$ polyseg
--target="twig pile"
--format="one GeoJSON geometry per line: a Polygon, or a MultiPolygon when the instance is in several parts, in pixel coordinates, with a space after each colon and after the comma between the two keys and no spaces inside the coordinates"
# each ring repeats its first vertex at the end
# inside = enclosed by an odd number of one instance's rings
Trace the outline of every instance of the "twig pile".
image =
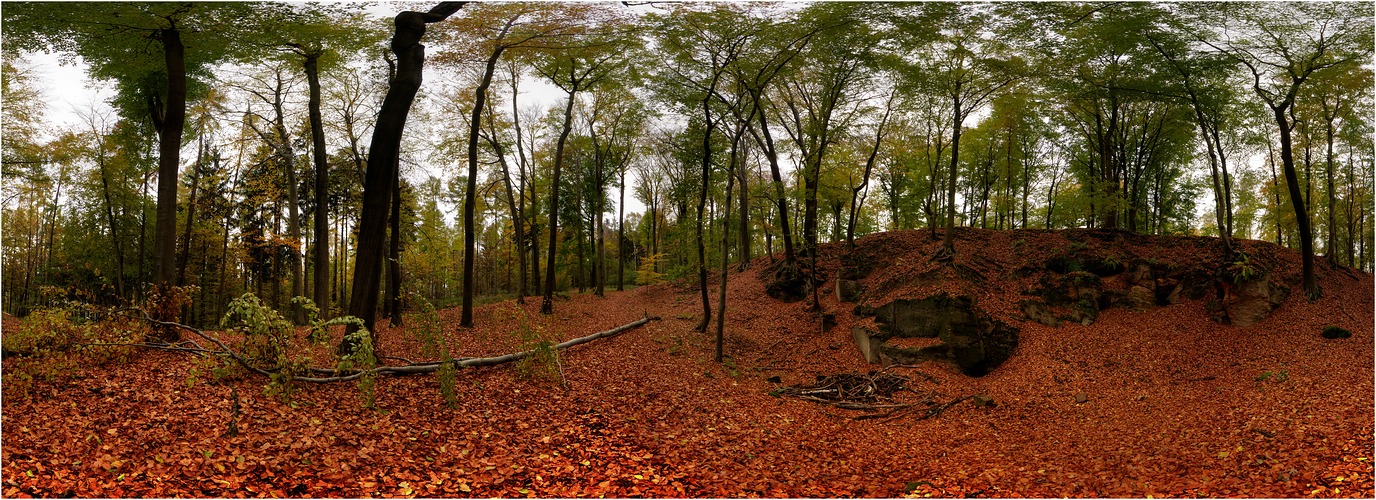
{"type": "Polygon", "coordinates": [[[882,404],[890,401],[895,393],[907,389],[908,377],[883,371],[876,373],[864,374],[852,373],[818,376],[815,383],[811,385],[783,388],[777,391],[777,395],[832,405],[844,409],[869,410],[907,405],[882,404]]]}

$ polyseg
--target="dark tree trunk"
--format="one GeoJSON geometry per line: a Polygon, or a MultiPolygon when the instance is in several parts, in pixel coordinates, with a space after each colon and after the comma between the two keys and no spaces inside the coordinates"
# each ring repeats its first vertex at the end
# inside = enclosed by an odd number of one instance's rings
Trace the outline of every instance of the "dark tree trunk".
{"type": "Polygon", "coordinates": [[[963,119],[960,98],[953,98],[953,107],[954,111],[951,149],[951,156],[948,181],[947,200],[948,205],[946,230],[943,239],[943,246],[938,256],[944,258],[953,258],[955,254],[954,243],[955,215],[956,210],[955,199],[960,137],[963,119]]]}
{"type": "Polygon", "coordinates": [[[618,221],[617,225],[618,231],[617,249],[618,269],[617,291],[624,291],[624,281],[625,253],[624,244],[625,240],[624,225],[624,212],[625,174],[627,166],[623,161],[619,174],[619,190],[618,213],[618,221]]]}
{"type": "Polygon", "coordinates": [[[1291,139],[1291,129],[1286,116],[1286,110],[1292,103],[1287,102],[1278,107],[1272,107],[1275,119],[1280,129],[1282,163],[1287,186],[1295,213],[1301,246],[1303,285],[1309,300],[1317,300],[1321,295],[1314,274],[1314,261],[1313,244],[1309,219],[1305,202],[1302,196],[1294,163],[1291,139]]]}
{"type": "Polygon", "coordinates": [[[732,147],[731,158],[728,164],[727,182],[723,199],[725,204],[724,213],[722,219],[720,280],[718,308],[716,320],[714,362],[723,363],[724,327],[729,269],[729,260],[730,222],[732,206],[731,199],[731,193],[737,165],[736,154],[741,133],[738,131],[732,141],[732,147]]]}
{"type": "Polygon", "coordinates": [[[167,96],[161,114],[154,110],[155,120],[159,133],[159,159],[155,237],[157,261],[154,282],[160,286],[171,285],[175,271],[176,245],[175,237],[176,207],[181,140],[185,118],[186,100],[186,75],[183,46],[178,29],[163,29],[159,33],[164,50],[164,57],[167,73],[167,96]]]}
{"type": "MultiPolygon", "coordinates": [[[[419,43],[426,30],[426,23],[442,21],[461,8],[465,2],[443,2],[426,13],[404,11],[395,17],[395,34],[390,45],[397,58],[397,75],[392,80],[379,112],[370,147],[369,166],[365,180],[354,276],[350,294],[349,314],[360,318],[373,337],[373,346],[377,346],[374,326],[379,289],[386,221],[390,198],[398,179],[397,171],[400,143],[407,115],[422,82],[422,70],[424,63],[424,47],[419,43]]],[[[346,340],[339,345],[339,353],[349,353],[355,348],[346,340]]]]}
{"type": "Polygon", "coordinates": [[[178,260],[178,275],[176,281],[177,286],[184,285],[188,265],[193,225],[195,218],[195,212],[201,166],[205,158],[205,143],[202,135],[198,149],[197,159],[191,175],[193,179],[188,203],[186,221],[181,246],[182,250],[178,260]]]}
{"type": "MultiPolygon", "coordinates": [[[[761,137],[756,137],[765,153],[770,165],[772,179],[774,187],[782,240],[784,247],[784,257],[786,263],[796,263],[796,256],[788,219],[787,197],[781,175],[777,152],[768,126],[766,114],[762,108],[758,114],[761,137]]],[[[760,107],[760,100],[755,98],[755,107],[760,107]]]]}
{"type": "Polygon", "coordinates": [[[891,112],[893,100],[897,96],[897,92],[892,92],[890,96],[881,120],[876,129],[876,134],[873,146],[866,160],[865,167],[861,183],[852,189],[845,239],[847,249],[854,249],[854,233],[859,205],[864,200],[860,196],[861,191],[866,189],[874,165],[883,139],[884,130],[891,112]]]}
{"type": "Polygon", "coordinates": [[[557,250],[558,226],[559,183],[565,145],[572,126],[572,114],[578,86],[575,82],[568,91],[566,108],[564,114],[564,124],[556,144],[553,175],[552,174],[549,220],[549,238],[546,267],[545,286],[541,307],[541,314],[553,314],[553,295],[555,284],[555,254],[557,250]]]}
{"type": "MultiPolygon", "coordinates": [[[[120,243],[122,239],[119,234],[117,221],[115,217],[110,191],[109,178],[107,171],[104,144],[98,143],[98,150],[97,161],[99,169],[106,214],[110,232],[112,247],[116,260],[116,271],[115,278],[116,292],[121,298],[125,298],[124,278],[125,270],[124,256],[120,243]]],[[[104,141],[98,137],[97,141],[104,141]]]]}
{"type": "Polygon", "coordinates": [[[391,201],[388,259],[388,284],[386,294],[386,304],[385,308],[390,326],[397,327],[402,325],[401,310],[401,294],[402,270],[400,262],[403,235],[401,230],[400,219],[402,207],[402,187],[399,179],[394,185],[391,201]]]}
{"type": "Polygon", "coordinates": [[[710,100],[716,85],[715,78],[702,102],[706,126],[702,145],[701,178],[699,197],[695,227],[700,295],[703,312],[702,317],[693,330],[705,333],[711,317],[711,310],[707,280],[707,265],[705,259],[705,249],[703,229],[705,223],[704,218],[708,192],[710,188],[711,152],[710,138],[715,125],[711,119],[710,100]]]}
{"type": "Polygon", "coordinates": [[[322,319],[329,319],[330,261],[330,247],[328,191],[329,170],[321,109],[321,88],[318,69],[318,55],[308,55],[305,60],[304,67],[309,89],[309,117],[312,142],[312,157],[316,173],[314,194],[315,198],[315,212],[313,218],[314,237],[315,241],[313,264],[314,281],[313,300],[321,310],[322,319]]]}
{"type": "MultiPolygon", "coordinates": [[[[464,287],[462,301],[460,326],[468,328],[473,326],[473,306],[475,279],[474,272],[474,262],[476,258],[475,219],[476,202],[477,152],[482,113],[486,98],[497,63],[506,46],[498,44],[486,63],[485,69],[480,83],[475,91],[475,102],[471,117],[468,146],[468,173],[463,210],[465,247],[464,251],[463,274],[464,287]]],[[[519,226],[520,221],[513,219],[513,224],[519,226]]],[[[504,27],[499,39],[507,33],[504,27]]],[[[524,280],[521,293],[524,296],[524,280]]]]}

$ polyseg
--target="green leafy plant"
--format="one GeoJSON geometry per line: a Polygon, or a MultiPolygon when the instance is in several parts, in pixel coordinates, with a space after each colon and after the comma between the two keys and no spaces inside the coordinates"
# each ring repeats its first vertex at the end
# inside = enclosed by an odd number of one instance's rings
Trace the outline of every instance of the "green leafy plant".
{"type": "Polygon", "coordinates": [[[560,355],[555,343],[545,339],[544,329],[537,323],[529,319],[525,310],[512,304],[505,313],[517,321],[517,329],[512,333],[519,342],[519,351],[528,353],[516,361],[515,374],[518,379],[527,380],[542,380],[564,384],[560,355]]]}
{"type": "Polygon", "coordinates": [[[1233,283],[1238,284],[1251,279],[1259,274],[1259,269],[1251,263],[1250,255],[1244,252],[1238,251],[1234,259],[1226,269],[1227,273],[1231,276],[1233,283]]]}
{"type": "Polygon", "coordinates": [[[264,304],[250,292],[232,300],[220,323],[227,331],[242,334],[242,339],[239,344],[239,351],[247,362],[269,372],[269,381],[264,390],[264,394],[289,404],[297,390],[295,378],[308,369],[308,359],[303,355],[291,356],[289,352],[293,325],[276,311],[264,304]]]}
{"type": "Polygon", "coordinates": [[[376,380],[376,373],[371,371],[376,365],[376,359],[369,331],[361,326],[347,336],[354,347],[352,351],[338,360],[337,369],[342,372],[351,372],[355,370],[363,370],[362,374],[357,380],[356,384],[359,389],[363,408],[375,408],[376,396],[375,388],[376,380]]]}
{"type": "Polygon", "coordinates": [[[1263,382],[1269,379],[1277,383],[1282,383],[1288,380],[1289,376],[1288,370],[1280,370],[1275,372],[1269,371],[1264,371],[1253,379],[1258,382],[1263,382]]]}
{"type": "Polygon", "coordinates": [[[457,368],[444,336],[441,321],[434,305],[419,294],[412,292],[409,302],[416,305],[415,312],[411,313],[407,321],[413,334],[421,345],[422,356],[428,359],[437,359],[441,362],[436,372],[440,392],[446,404],[453,409],[458,403],[456,386],[457,368]]]}

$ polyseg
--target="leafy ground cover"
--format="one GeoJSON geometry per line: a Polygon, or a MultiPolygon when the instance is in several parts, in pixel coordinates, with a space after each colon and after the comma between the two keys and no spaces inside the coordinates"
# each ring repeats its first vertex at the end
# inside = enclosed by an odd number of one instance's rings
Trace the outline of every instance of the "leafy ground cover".
{"type": "MultiPolygon", "coordinates": [[[[868,413],[779,396],[780,388],[814,383],[819,375],[875,371],[852,346],[850,305],[823,298],[839,324],[825,331],[802,304],[770,300],[756,274],[764,260],[729,281],[725,364],[712,363],[712,335],[691,331],[699,306],[694,291],[668,283],[600,297],[578,294],[557,303],[555,316],[539,316],[535,300],[520,309],[509,301],[482,307],[473,330],[457,329],[457,310],[440,310],[440,323],[455,355],[478,356],[510,352],[537,339],[566,340],[654,314],[663,320],[564,352],[552,366],[505,366],[460,370],[454,406],[445,404],[435,375],[378,378],[375,408],[364,408],[355,384],[301,385],[289,404],[264,394],[261,376],[216,382],[210,376],[189,377],[197,361],[186,353],[147,351],[124,363],[73,366],[71,376],[32,383],[27,396],[7,395],[3,402],[0,492],[7,496],[601,497],[1028,496],[1132,496],[1371,497],[1373,493],[1373,280],[1370,274],[1323,273],[1324,299],[1310,304],[1297,292],[1260,324],[1237,328],[1212,322],[1202,299],[1145,310],[1107,309],[1090,325],[1047,326],[1023,320],[1017,354],[984,378],[972,378],[939,363],[888,369],[911,381],[902,402],[944,402],[979,393],[996,404],[956,403],[937,415],[868,413]],[[1350,338],[1324,339],[1321,330],[1335,324],[1353,332],[1350,338]]],[[[1000,233],[974,232],[958,243],[957,264],[997,255],[1020,259],[1000,233]]],[[[388,355],[418,357],[421,347],[407,329],[381,329],[381,347],[388,355]]],[[[1028,248],[1056,244],[1049,235],[1023,235],[1028,248]]],[[[4,360],[6,385],[18,359],[4,360]]],[[[22,320],[5,317],[6,335],[22,320]]],[[[990,285],[983,294],[1017,293],[990,285]]]]}

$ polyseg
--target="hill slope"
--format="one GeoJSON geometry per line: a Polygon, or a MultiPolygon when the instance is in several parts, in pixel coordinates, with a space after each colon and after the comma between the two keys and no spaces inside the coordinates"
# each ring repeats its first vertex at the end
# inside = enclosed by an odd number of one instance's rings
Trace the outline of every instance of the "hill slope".
{"type": "MultiPolygon", "coordinates": [[[[857,243],[877,263],[862,280],[861,305],[938,293],[967,296],[992,319],[1017,328],[1018,344],[1007,359],[977,378],[941,361],[884,371],[908,377],[910,390],[895,395],[893,404],[919,403],[884,419],[855,420],[869,414],[769,394],[784,387],[812,384],[819,376],[877,370],[854,345],[853,326],[880,326],[829,292],[821,302],[837,323],[826,330],[804,303],[785,303],[766,296],[760,277],[767,258],[729,279],[725,365],[712,363],[713,335],[690,331],[699,308],[696,291],[669,284],[599,297],[578,294],[557,303],[555,316],[540,316],[535,301],[520,308],[509,302],[481,307],[473,330],[456,329],[457,310],[441,311],[445,335],[460,356],[498,354],[519,346],[519,323],[547,339],[567,339],[632,321],[647,312],[664,320],[564,352],[557,367],[566,385],[523,378],[513,366],[461,371],[455,408],[443,405],[434,376],[379,379],[377,410],[360,409],[354,385],[306,386],[291,407],[261,394],[262,380],[251,378],[226,384],[186,383],[192,360],[180,353],[150,352],[130,364],[83,370],[83,377],[36,387],[32,398],[4,400],[3,488],[8,497],[20,494],[104,496],[239,495],[372,496],[897,496],[905,492],[952,496],[1372,496],[1373,278],[1367,274],[1322,268],[1323,299],[1311,304],[1294,292],[1255,325],[1218,324],[1209,293],[1135,311],[1109,299],[1088,324],[1063,320],[1057,328],[1028,319],[1022,303],[1048,296],[1024,294],[1044,277],[1085,272],[1047,263],[1061,250],[1114,253],[1123,264],[1154,259],[1166,269],[1215,265],[1208,240],[1065,232],[1002,232],[962,230],[950,269],[927,261],[936,242],[925,231],[872,235],[857,243]],[[242,399],[238,436],[224,436],[233,387],[242,399]],[[963,401],[926,420],[927,408],[974,394],[990,396],[995,407],[963,401]],[[1327,340],[1318,331],[1329,324],[1349,328],[1352,338],[1327,340]]],[[[1258,241],[1243,244],[1278,286],[1291,283],[1298,256],[1258,241]]],[[[382,329],[383,350],[396,356],[419,356],[408,329],[382,329]]],[[[828,292],[842,273],[844,248],[830,244],[821,251],[828,292]]],[[[1099,279],[1101,292],[1127,282],[1126,271],[1099,279]]],[[[1073,314],[1070,306],[1047,304],[1053,316],[1073,314]]]]}

